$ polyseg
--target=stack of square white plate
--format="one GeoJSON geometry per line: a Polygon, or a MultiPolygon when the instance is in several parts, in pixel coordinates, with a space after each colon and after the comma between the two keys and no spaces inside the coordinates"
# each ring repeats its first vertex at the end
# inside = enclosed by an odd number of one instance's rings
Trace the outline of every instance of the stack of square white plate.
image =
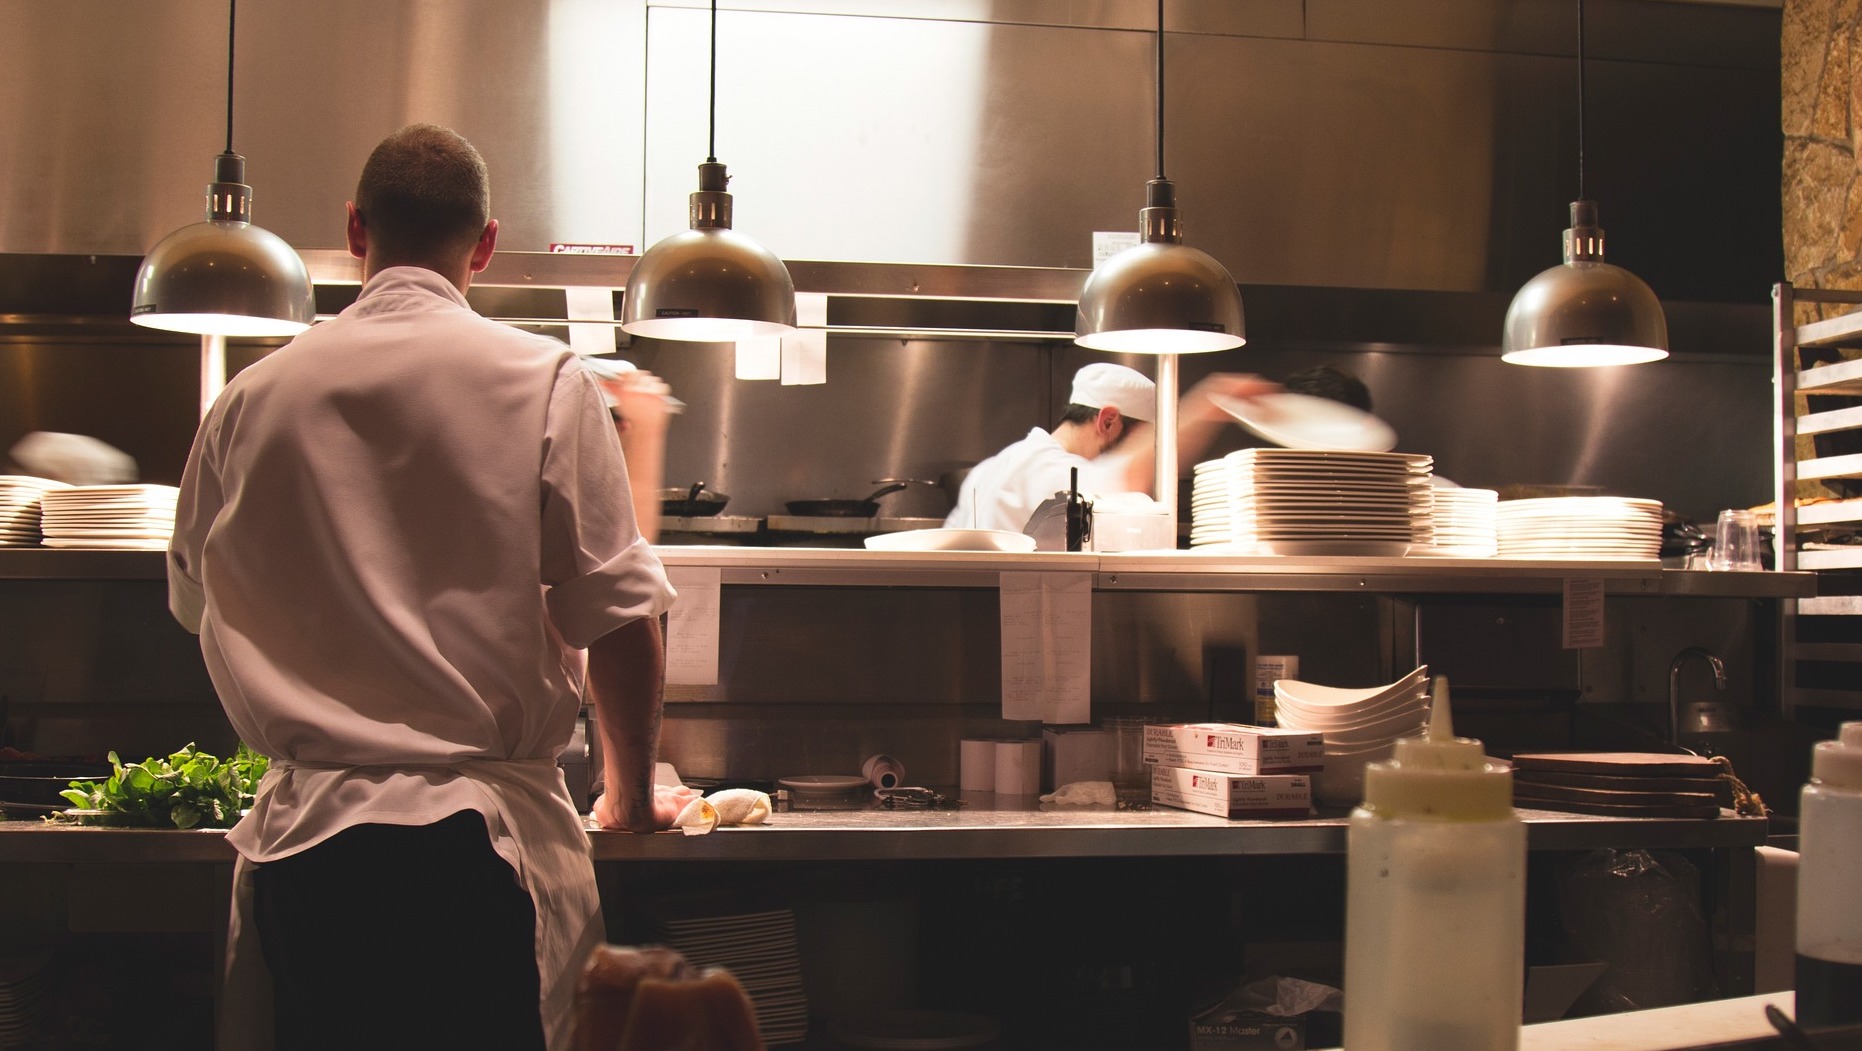
{"type": "Polygon", "coordinates": [[[1501,501],[1497,509],[1499,556],[1504,558],[1602,560],[1625,559],[1659,559],[1662,536],[1662,504],[1655,500],[1594,496],[1542,498],[1501,501]]]}
{"type": "Polygon", "coordinates": [[[1401,556],[1415,543],[1430,543],[1432,533],[1430,523],[1432,458],[1426,455],[1389,452],[1335,451],[1258,448],[1242,450],[1196,466],[1192,499],[1192,545],[1247,554],[1401,556]]]}
{"type": "Polygon", "coordinates": [[[807,999],[803,988],[794,914],[789,908],[749,914],[658,920],[663,943],[681,953],[693,966],[725,968],[738,980],[752,1001],[761,1037],[767,1046],[798,1043],[807,1036],[807,999]]]}
{"type": "Polygon", "coordinates": [[[48,490],[71,488],[68,484],[50,479],[20,475],[0,475],[0,547],[35,547],[39,545],[41,534],[41,502],[43,494],[48,490]]]}
{"type": "Polygon", "coordinates": [[[1487,558],[1498,553],[1497,522],[1498,493],[1494,490],[1453,487],[1438,487],[1433,490],[1433,543],[1414,545],[1409,554],[1434,557],[1487,558]]]}
{"type": "Polygon", "coordinates": [[[46,491],[41,500],[41,528],[45,547],[130,550],[158,550],[167,548],[173,530],[178,488],[160,485],[110,485],[106,486],[77,486],[46,491]]]}

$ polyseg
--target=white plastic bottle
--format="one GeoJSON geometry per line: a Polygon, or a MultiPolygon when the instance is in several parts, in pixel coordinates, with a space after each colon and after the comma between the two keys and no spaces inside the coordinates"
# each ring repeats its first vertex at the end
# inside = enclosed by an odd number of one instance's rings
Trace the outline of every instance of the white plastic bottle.
{"type": "Polygon", "coordinates": [[[1513,808],[1511,767],[1488,760],[1479,741],[1453,736],[1446,678],[1437,676],[1427,736],[1397,740],[1393,760],[1367,765],[1363,801],[1351,816],[1348,835],[1348,893],[1345,947],[1344,1044],[1347,1051],[1511,1051],[1519,1046],[1523,992],[1526,844],[1525,827],[1513,808]]]}
{"type": "Polygon", "coordinates": [[[1811,779],[1801,792],[1796,933],[1796,1020],[1802,1027],[1862,1024],[1862,721],[1842,724],[1838,739],[1817,744],[1813,750],[1811,779]]]}

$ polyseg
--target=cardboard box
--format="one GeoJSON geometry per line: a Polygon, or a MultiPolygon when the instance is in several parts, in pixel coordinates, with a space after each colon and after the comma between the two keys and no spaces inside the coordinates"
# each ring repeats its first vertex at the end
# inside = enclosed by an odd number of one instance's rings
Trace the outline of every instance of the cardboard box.
{"type": "Polygon", "coordinates": [[[1145,728],[1144,760],[1151,764],[1250,776],[1293,773],[1316,773],[1325,767],[1324,737],[1321,733],[1225,723],[1195,723],[1189,724],[1150,725],[1145,728]]]}
{"type": "Polygon", "coordinates": [[[1311,779],[1303,774],[1244,776],[1177,767],[1157,766],[1152,768],[1151,799],[1154,803],[1230,819],[1302,818],[1311,815],[1311,779]]]}
{"type": "Polygon", "coordinates": [[[1199,1017],[1191,1020],[1191,1051],[1297,1051],[1306,1047],[1306,1016],[1285,1017],[1253,1012],[1225,1012],[1219,1017],[1199,1017]]]}

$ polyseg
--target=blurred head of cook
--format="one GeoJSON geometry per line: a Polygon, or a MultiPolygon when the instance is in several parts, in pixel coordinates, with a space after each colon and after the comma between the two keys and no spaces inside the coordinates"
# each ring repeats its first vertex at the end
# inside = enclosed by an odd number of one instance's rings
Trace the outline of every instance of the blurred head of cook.
{"type": "Polygon", "coordinates": [[[1358,376],[1329,364],[1323,364],[1287,376],[1281,383],[1287,392],[1334,400],[1366,412],[1373,412],[1373,401],[1368,387],[1358,376]]]}
{"type": "Polygon", "coordinates": [[[363,284],[353,305],[237,374],[201,423],[182,481],[169,560],[170,605],[181,624],[199,633],[206,665],[234,730],[273,761],[252,808],[228,837],[239,854],[227,981],[269,977],[271,997],[230,996],[221,1031],[238,1047],[265,1043],[242,1009],[271,999],[279,1048],[346,1046],[354,1016],[369,1018],[370,1042],[396,1046],[565,1047],[575,976],[603,930],[585,828],[555,760],[571,740],[585,684],[597,711],[608,792],[594,807],[601,825],[646,832],[670,826],[692,793],[653,788],[663,654],[657,619],[674,598],[661,564],[635,524],[621,447],[597,385],[565,345],[479,317],[463,295],[496,246],[486,165],[471,144],[447,128],[416,124],[387,137],[369,157],[347,211],[347,246],[362,259],[363,284]]]}
{"type": "MultiPolygon", "coordinates": [[[[1076,469],[1080,491],[1091,498],[1117,493],[1149,493],[1154,481],[1156,386],[1150,378],[1126,366],[1097,362],[1080,369],[1074,376],[1066,409],[1051,431],[1039,427],[971,469],[945,522],[947,527],[1021,531],[1042,501],[1067,490],[1076,469]]],[[[1219,373],[1205,378],[1180,400],[1178,408],[1178,461],[1183,467],[1194,463],[1230,418],[1217,407],[1210,394],[1248,397],[1279,389],[1274,385],[1250,376],[1219,373]]]]}

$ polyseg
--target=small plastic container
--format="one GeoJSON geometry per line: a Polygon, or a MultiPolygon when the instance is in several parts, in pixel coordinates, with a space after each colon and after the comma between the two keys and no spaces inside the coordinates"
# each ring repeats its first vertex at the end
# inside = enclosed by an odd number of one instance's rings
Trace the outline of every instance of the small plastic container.
{"type": "Polygon", "coordinates": [[[1344,1046],[1354,1051],[1507,1051],[1518,1047],[1521,1022],[1524,955],[1526,828],[1513,809],[1511,767],[1488,760],[1477,740],[1453,737],[1446,678],[1438,675],[1428,735],[1396,741],[1393,759],[1366,766],[1363,802],[1352,814],[1348,831],[1344,1046]]]}
{"type": "Polygon", "coordinates": [[[1811,778],[1801,792],[1797,883],[1796,992],[1796,1021],[1806,1028],[1862,1024],[1862,722],[1843,723],[1837,739],[1820,743],[1813,749],[1811,778]]]}

